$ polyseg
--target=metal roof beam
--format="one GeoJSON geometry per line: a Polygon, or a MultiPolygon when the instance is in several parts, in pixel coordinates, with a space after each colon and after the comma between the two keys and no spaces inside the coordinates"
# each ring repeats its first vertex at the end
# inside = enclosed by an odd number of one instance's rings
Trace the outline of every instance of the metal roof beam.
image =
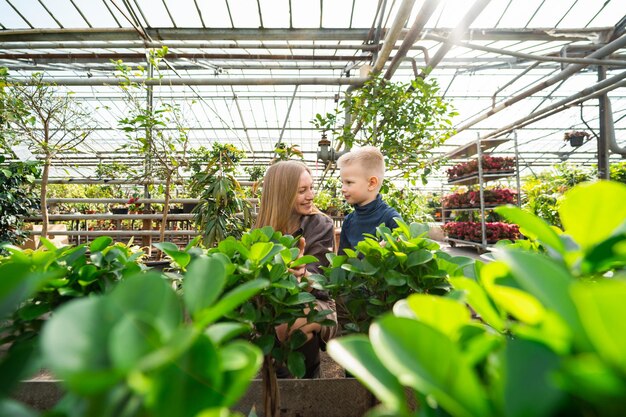
{"type": "MultiPolygon", "coordinates": [[[[131,78],[127,80],[108,78],[93,77],[91,78],[44,78],[41,82],[62,86],[88,86],[111,85],[120,85],[127,82],[138,83],[145,83],[147,85],[160,85],[164,86],[181,85],[281,85],[363,85],[367,78],[356,77],[352,78],[297,77],[291,78],[226,78],[204,77],[176,78],[149,79],[137,78],[131,78]]],[[[32,80],[20,81],[10,79],[8,83],[18,83],[28,85],[32,85],[32,80]]]]}
{"type": "MultiPolygon", "coordinates": [[[[238,28],[234,29],[222,28],[217,29],[203,28],[147,28],[146,32],[154,41],[175,40],[189,40],[208,41],[212,40],[261,41],[279,40],[286,41],[306,40],[325,41],[366,41],[369,29],[345,29],[323,28],[299,29],[238,28]]],[[[467,30],[460,38],[475,41],[496,41],[503,40],[526,41],[605,41],[612,32],[613,28],[601,28],[568,29],[548,28],[518,29],[495,29],[491,28],[467,30]]],[[[65,41],[120,41],[141,40],[139,34],[132,28],[97,28],[93,29],[14,29],[0,31],[0,42],[58,42],[65,41]]],[[[447,37],[453,29],[428,29],[431,34],[447,37]]],[[[402,29],[400,36],[404,37],[410,29],[402,29]]]]}

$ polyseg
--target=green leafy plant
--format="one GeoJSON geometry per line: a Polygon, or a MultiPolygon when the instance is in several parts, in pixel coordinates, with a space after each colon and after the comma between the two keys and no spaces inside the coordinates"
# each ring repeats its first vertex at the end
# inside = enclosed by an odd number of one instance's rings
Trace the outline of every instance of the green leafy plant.
{"type": "MultiPolygon", "coordinates": [[[[37,163],[22,163],[18,162],[0,166],[0,242],[7,242],[15,244],[21,244],[28,235],[23,229],[24,225],[23,217],[30,215],[39,207],[37,197],[34,191],[35,180],[41,175],[41,170],[37,163]]],[[[5,163],[5,157],[0,154],[0,164],[5,163]]]]}
{"type": "Polygon", "coordinates": [[[366,333],[372,321],[390,310],[397,301],[414,292],[444,295],[449,291],[448,277],[462,275],[464,268],[474,262],[469,258],[459,256],[453,257],[440,250],[439,244],[425,236],[428,231],[428,225],[416,223],[408,225],[397,218],[399,227],[392,231],[383,226],[376,228],[376,236],[367,237],[357,245],[356,251],[346,250],[347,255],[328,255],[332,265],[325,271],[333,297],[337,303],[343,329],[348,332],[366,333]]]}
{"type": "Polygon", "coordinates": [[[391,182],[385,182],[382,187],[380,192],[384,195],[384,200],[392,207],[396,209],[403,219],[410,223],[415,222],[423,223],[434,220],[429,212],[427,197],[422,193],[412,188],[407,183],[402,188],[391,182]]]}
{"type": "Polygon", "coordinates": [[[278,161],[288,160],[293,159],[304,159],[304,156],[301,150],[298,149],[298,145],[289,145],[281,142],[276,144],[274,150],[275,156],[271,162],[272,164],[278,161]]]}
{"type": "Polygon", "coordinates": [[[42,236],[46,236],[48,227],[47,189],[52,159],[58,154],[64,152],[74,152],[79,145],[86,140],[93,130],[94,124],[91,114],[83,105],[75,100],[71,92],[61,91],[55,86],[44,82],[42,73],[32,73],[28,84],[11,83],[0,91],[3,95],[0,99],[3,103],[3,109],[2,119],[7,121],[8,134],[3,134],[5,143],[10,136],[9,141],[18,141],[44,156],[41,180],[40,204],[42,215],[42,236]]]}
{"type": "Polygon", "coordinates": [[[422,181],[441,162],[431,156],[431,150],[445,142],[454,132],[451,119],[456,115],[451,106],[439,93],[437,82],[431,78],[417,78],[407,83],[387,81],[379,75],[368,80],[362,88],[356,90],[340,102],[340,107],[348,111],[350,120],[355,121],[363,134],[355,136],[355,130],[340,117],[338,112],[316,115],[312,123],[319,129],[330,130],[338,141],[349,149],[355,145],[376,145],[386,157],[386,165],[390,170],[399,169],[406,180],[414,182],[415,172],[422,171],[422,181]],[[337,128],[338,122],[344,123],[337,128]]]}
{"type": "MultiPolygon", "coordinates": [[[[252,279],[241,285],[229,285],[230,291],[226,290],[227,270],[221,256],[199,255],[187,266],[183,281],[182,296],[173,290],[167,278],[155,272],[137,272],[121,281],[104,294],[80,298],[59,307],[44,326],[41,338],[42,360],[37,353],[27,361],[18,361],[27,357],[16,343],[0,365],[0,398],[5,396],[22,374],[17,371],[33,363],[42,364],[61,380],[68,393],[52,412],[58,415],[114,417],[121,416],[154,417],[165,416],[232,415],[228,410],[243,395],[262,364],[262,352],[255,345],[232,338],[249,330],[246,324],[219,321],[269,284],[268,280],[252,279]]],[[[31,270],[29,260],[14,253],[15,260],[0,266],[11,278],[0,283],[0,313],[2,317],[34,294],[41,285],[49,285],[58,279],[53,271],[31,270]]],[[[19,409],[15,403],[2,403],[0,407],[6,406],[19,409]]],[[[67,248],[75,251],[81,248],[67,248]]]]}
{"type": "Polygon", "coordinates": [[[565,163],[554,165],[551,170],[545,171],[537,175],[525,177],[522,188],[526,201],[523,207],[538,216],[555,226],[561,227],[561,222],[558,213],[559,203],[564,193],[575,185],[593,179],[593,172],[583,167],[565,163]]]}
{"type": "Polygon", "coordinates": [[[616,163],[611,163],[610,168],[610,178],[611,180],[626,184],[626,162],[618,162],[616,163]]]}
{"type": "Polygon", "coordinates": [[[377,395],[382,404],[368,415],[415,416],[441,414],[455,416],[619,416],[625,413],[626,377],[623,349],[626,344],[623,320],[626,279],[626,207],[621,203],[626,197],[626,186],[609,182],[577,185],[565,195],[559,210],[565,228],[562,234],[539,218],[512,206],[497,208],[502,215],[519,224],[525,235],[538,245],[539,250],[524,250],[523,245],[510,245],[494,253],[496,261],[488,264],[476,263],[476,279],[457,276],[449,278],[454,290],[446,297],[415,294],[395,304],[393,311],[376,321],[370,328],[369,336],[354,335],[329,343],[329,353],[377,395]],[[411,409],[406,399],[405,386],[419,399],[419,411],[411,409]],[[469,304],[475,314],[474,318],[465,303],[469,304]]]}
{"type": "Polygon", "coordinates": [[[188,165],[187,155],[189,140],[187,124],[181,106],[162,101],[146,103],[145,98],[153,88],[144,82],[138,83],[133,80],[131,76],[141,76],[145,79],[159,80],[163,77],[159,72],[159,62],[163,60],[167,53],[167,46],[157,50],[151,50],[148,55],[149,64],[158,71],[156,77],[150,77],[145,68],[140,66],[136,70],[120,61],[115,62],[117,71],[116,76],[122,81],[120,85],[121,90],[124,94],[124,99],[129,108],[128,116],[119,120],[118,124],[129,140],[129,144],[125,149],[145,157],[147,161],[143,175],[147,179],[158,178],[166,181],[163,192],[165,198],[160,226],[160,241],[164,241],[172,189],[172,184],[181,177],[181,170],[188,165]]]}
{"type": "Polygon", "coordinates": [[[193,174],[189,185],[191,193],[199,196],[200,202],[193,211],[195,224],[201,233],[206,246],[212,246],[229,236],[240,237],[252,224],[251,207],[245,198],[239,182],[235,179],[234,175],[238,162],[245,157],[245,153],[233,145],[227,144],[214,143],[212,149],[200,148],[192,152],[195,161],[191,166],[193,174]]]}
{"type": "Polygon", "coordinates": [[[13,315],[8,326],[4,330],[0,344],[37,337],[48,314],[70,300],[92,294],[104,293],[123,278],[141,271],[142,267],[138,262],[144,254],[138,248],[116,243],[110,237],[102,236],[87,244],[57,248],[46,239],[42,238],[43,247],[36,250],[28,249],[24,250],[11,246],[4,246],[10,255],[0,260],[0,271],[8,271],[25,269],[34,274],[52,277],[38,291],[18,308],[13,315]]]}
{"type": "MultiPolygon", "coordinates": [[[[296,350],[306,342],[306,336],[301,331],[295,330],[286,343],[278,343],[276,333],[276,327],[282,324],[292,327],[296,319],[305,318],[309,322],[315,322],[325,325],[335,325],[324,318],[330,311],[315,311],[313,303],[316,299],[307,289],[308,285],[320,290],[324,289],[324,276],[311,276],[308,282],[301,282],[288,270],[304,264],[317,261],[316,257],[308,256],[299,257],[296,238],[276,232],[270,226],[259,229],[254,229],[244,235],[238,240],[231,236],[221,242],[215,247],[208,250],[208,255],[220,260],[224,265],[227,275],[223,290],[226,290],[261,279],[270,283],[255,296],[227,315],[227,319],[243,322],[250,328],[249,339],[262,350],[264,357],[262,377],[264,382],[265,400],[265,416],[277,416],[280,408],[280,399],[276,379],[276,366],[286,365],[291,374],[301,378],[305,372],[304,355],[296,350]]],[[[187,265],[203,251],[191,244],[181,251],[173,243],[162,243],[155,246],[164,251],[183,272],[187,265]]]]}

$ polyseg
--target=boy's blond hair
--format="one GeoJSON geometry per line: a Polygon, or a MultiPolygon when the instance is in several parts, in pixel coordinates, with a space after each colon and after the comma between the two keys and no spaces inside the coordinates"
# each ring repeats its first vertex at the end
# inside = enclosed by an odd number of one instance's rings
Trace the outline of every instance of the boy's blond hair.
{"type": "Polygon", "coordinates": [[[367,176],[376,176],[379,181],[379,187],[381,186],[384,179],[385,169],[385,165],[384,158],[379,149],[373,146],[365,146],[361,148],[347,153],[338,158],[337,166],[340,170],[343,167],[351,165],[355,163],[359,164],[363,169],[367,176]]]}

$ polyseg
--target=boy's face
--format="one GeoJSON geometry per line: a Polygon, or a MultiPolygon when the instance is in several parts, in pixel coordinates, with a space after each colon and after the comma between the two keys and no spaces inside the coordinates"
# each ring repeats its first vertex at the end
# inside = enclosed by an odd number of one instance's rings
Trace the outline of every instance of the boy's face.
{"type": "Polygon", "coordinates": [[[356,205],[364,205],[372,201],[376,198],[378,181],[377,177],[368,175],[359,164],[353,164],[341,167],[340,175],[342,182],[342,192],[344,197],[349,204],[356,205]]]}

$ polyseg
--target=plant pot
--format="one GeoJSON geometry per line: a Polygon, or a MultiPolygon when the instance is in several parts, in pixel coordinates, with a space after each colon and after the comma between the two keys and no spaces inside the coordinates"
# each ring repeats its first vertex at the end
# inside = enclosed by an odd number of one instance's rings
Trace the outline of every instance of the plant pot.
{"type": "Polygon", "coordinates": [[[183,203],[183,213],[192,213],[196,206],[197,208],[198,203],[183,203]]]}
{"type": "Polygon", "coordinates": [[[579,147],[583,145],[584,140],[585,136],[581,136],[570,136],[569,139],[570,143],[572,147],[579,147]]]}
{"type": "Polygon", "coordinates": [[[168,213],[171,214],[180,214],[184,212],[182,208],[171,208],[168,213]]]}
{"type": "Polygon", "coordinates": [[[128,208],[111,208],[111,213],[114,214],[128,214],[128,208]]]}

